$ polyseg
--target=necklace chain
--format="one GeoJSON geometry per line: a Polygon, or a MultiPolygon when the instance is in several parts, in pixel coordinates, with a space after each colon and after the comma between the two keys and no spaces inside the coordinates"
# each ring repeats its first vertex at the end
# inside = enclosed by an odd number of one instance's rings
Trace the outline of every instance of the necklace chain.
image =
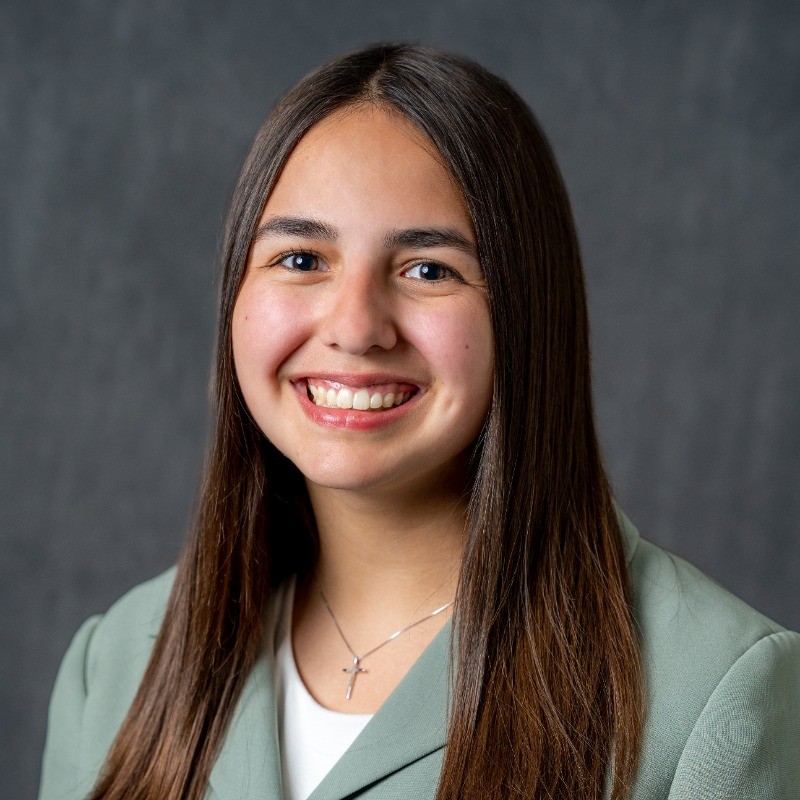
{"type": "Polygon", "coordinates": [[[394,632],[386,640],[359,656],[348,641],[324,593],[320,584],[316,582],[317,588],[324,605],[334,624],[341,638],[353,657],[353,665],[342,670],[350,674],[345,700],[350,700],[351,698],[357,674],[368,671],[359,665],[362,661],[404,633],[418,625],[434,617],[454,605],[454,601],[448,602],[424,617],[394,632]]]}

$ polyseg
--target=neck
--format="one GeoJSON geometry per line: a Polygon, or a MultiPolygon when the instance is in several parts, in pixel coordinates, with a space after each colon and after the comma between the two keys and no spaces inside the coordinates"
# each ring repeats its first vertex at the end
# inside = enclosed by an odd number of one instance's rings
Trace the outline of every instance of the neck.
{"type": "Polygon", "coordinates": [[[316,520],[319,539],[319,556],[316,568],[316,576],[337,614],[343,619],[363,617],[365,609],[372,608],[386,620],[387,613],[401,627],[417,616],[421,616],[454,598],[465,530],[465,505],[457,492],[441,492],[426,496],[417,491],[401,499],[309,485],[308,489],[316,520]]]}

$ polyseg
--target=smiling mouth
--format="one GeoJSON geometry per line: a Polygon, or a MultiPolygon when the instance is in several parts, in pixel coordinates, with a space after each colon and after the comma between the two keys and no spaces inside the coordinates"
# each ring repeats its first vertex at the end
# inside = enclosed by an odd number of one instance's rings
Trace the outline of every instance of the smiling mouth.
{"type": "Polygon", "coordinates": [[[373,387],[351,387],[335,382],[316,379],[308,379],[306,389],[308,398],[317,406],[328,408],[349,409],[377,412],[404,404],[419,390],[407,384],[389,384],[373,387]]]}

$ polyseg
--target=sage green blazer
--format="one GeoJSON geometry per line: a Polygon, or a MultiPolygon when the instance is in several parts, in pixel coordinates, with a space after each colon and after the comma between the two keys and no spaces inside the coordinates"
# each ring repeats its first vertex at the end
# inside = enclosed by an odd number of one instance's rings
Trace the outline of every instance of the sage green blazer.
{"type": "MultiPolygon", "coordinates": [[[[630,800],[798,800],[800,796],[800,634],[787,631],[744,604],[687,563],[641,538],[626,518],[622,521],[645,668],[648,714],[640,769],[630,800]]],[[[90,618],[77,632],[59,671],[51,701],[39,800],[78,800],[88,793],[138,687],[161,622],[173,575],[171,571],[130,591],[104,615],[90,618]]],[[[446,740],[449,637],[449,623],[436,637],[356,740],[311,795],[311,800],[423,800],[434,797],[446,740]]],[[[247,681],[209,781],[207,800],[280,800],[281,775],[272,672],[272,655],[268,647],[247,681]]]]}

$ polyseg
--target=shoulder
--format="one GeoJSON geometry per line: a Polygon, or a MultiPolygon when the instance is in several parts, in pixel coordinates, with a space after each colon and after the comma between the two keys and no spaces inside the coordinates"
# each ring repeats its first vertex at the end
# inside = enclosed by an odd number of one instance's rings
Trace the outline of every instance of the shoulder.
{"type": "Polygon", "coordinates": [[[89,618],[77,631],[61,663],[50,702],[39,799],[83,797],[91,787],[108,749],[137,691],[164,616],[175,573],[173,569],[130,590],[104,613],[89,618]]]}
{"type": "Polygon", "coordinates": [[[175,567],[160,575],[136,586],[121,597],[102,615],[98,617],[84,654],[87,687],[96,696],[105,689],[106,684],[112,683],[117,690],[131,683],[134,691],[139,684],[163,620],[175,576],[175,567]]]}
{"type": "Polygon", "coordinates": [[[788,631],[739,599],[689,563],[641,537],[626,518],[622,520],[629,556],[629,570],[635,621],[639,630],[644,671],[647,718],[640,773],[640,793],[634,797],[712,798],[755,796],[777,800],[786,781],[800,780],[797,755],[800,750],[800,634],[788,631]]]}
{"type": "Polygon", "coordinates": [[[677,677],[686,671],[697,672],[701,663],[709,681],[713,680],[715,670],[725,670],[754,643],[764,637],[784,631],[783,627],[757,611],[685,560],[639,537],[630,558],[629,569],[635,618],[640,631],[644,657],[665,666],[677,677]]]}
{"type": "Polygon", "coordinates": [[[137,660],[143,653],[148,658],[164,617],[175,575],[175,567],[131,589],[112,605],[104,614],[97,617],[87,653],[87,679],[91,685],[96,674],[99,663],[110,658],[119,661],[137,660]]]}

